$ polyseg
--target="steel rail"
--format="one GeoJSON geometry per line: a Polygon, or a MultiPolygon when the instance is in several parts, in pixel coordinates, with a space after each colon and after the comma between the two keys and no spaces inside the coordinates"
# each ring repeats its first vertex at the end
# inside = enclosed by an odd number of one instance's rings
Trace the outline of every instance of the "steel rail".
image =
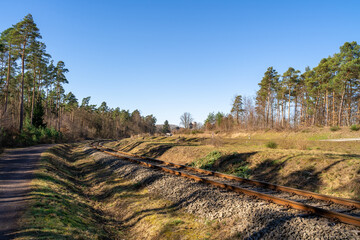
{"type": "MultiPolygon", "coordinates": [[[[168,168],[142,161],[138,156],[134,157],[135,156],[129,157],[117,154],[114,150],[105,147],[99,148],[94,146],[92,147],[96,149],[113,156],[155,169],[170,173],[191,179],[196,180],[194,181],[205,183],[222,188],[239,193],[241,193],[252,196],[274,203],[290,208],[296,209],[328,218],[339,221],[345,223],[354,225],[360,227],[360,218],[333,211],[328,210],[298,202],[269,195],[270,194],[261,193],[256,191],[243,188],[229,184],[217,182],[212,180],[197,176],[186,173],[182,171],[170,169],[168,168]]],[[[162,162],[164,161],[158,160],[156,160],[162,162]]]]}
{"type": "Polygon", "coordinates": [[[358,201],[325,195],[312,192],[279,185],[269,183],[261,181],[248,179],[230,175],[214,171],[207,170],[195,168],[189,166],[168,162],[153,158],[140,156],[125,152],[105,147],[100,145],[103,148],[120,153],[126,155],[147,160],[166,165],[171,166],[178,168],[214,176],[226,179],[232,180],[249,184],[261,187],[264,187],[272,190],[286,192],[295,194],[307,197],[311,199],[315,199],[325,201],[342,205],[347,206],[351,208],[356,208],[360,209],[360,202],[358,201]]]}

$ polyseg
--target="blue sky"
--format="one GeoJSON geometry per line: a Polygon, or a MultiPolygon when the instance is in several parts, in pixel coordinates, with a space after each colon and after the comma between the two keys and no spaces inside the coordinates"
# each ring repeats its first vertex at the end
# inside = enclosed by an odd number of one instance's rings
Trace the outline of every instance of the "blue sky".
{"type": "Polygon", "coordinates": [[[306,66],[315,67],[321,59],[339,51],[339,47],[346,41],[359,41],[360,37],[358,11],[360,7],[360,1],[213,1],[209,0],[149,1],[55,1],[38,0],[28,1],[2,1],[0,15],[0,31],[4,30],[22,19],[26,14],[31,13],[40,30],[48,51],[55,61],[62,60],[70,71],[67,75],[69,82],[65,89],[74,93],[80,101],[83,97],[91,96],[91,104],[99,104],[105,100],[110,107],[133,110],[139,109],[143,115],[154,114],[161,124],[167,119],[171,124],[179,124],[181,113],[190,112],[196,121],[204,121],[209,112],[218,111],[228,113],[231,107],[231,100],[237,94],[253,97],[258,88],[258,84],[267,68],[272,65],[279,73],[285,72],[290,66],[303,71],[306,66]]]}

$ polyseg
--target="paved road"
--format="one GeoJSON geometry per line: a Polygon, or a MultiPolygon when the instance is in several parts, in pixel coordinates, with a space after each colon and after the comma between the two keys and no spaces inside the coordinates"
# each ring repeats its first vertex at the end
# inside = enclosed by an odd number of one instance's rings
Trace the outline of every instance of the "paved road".
{"type": "Polygon", "coordinates": [[[14,237],[17,230],[17,223],[24,211],[30,198],[29,194],[30,192],[30,183],[33,173],[37,166],[38,161],[42,152],[49,148],[52,145],[41,145],[25,148],[21,148],[8,150],[0,156],[0,240],[11,239],[14,237]]]}

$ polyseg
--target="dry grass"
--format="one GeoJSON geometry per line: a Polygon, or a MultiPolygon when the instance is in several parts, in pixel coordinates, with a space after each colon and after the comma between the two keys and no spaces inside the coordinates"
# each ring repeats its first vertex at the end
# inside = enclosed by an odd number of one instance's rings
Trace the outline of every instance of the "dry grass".
{"type": "Polygon", "coordinates": [[[329,142],[317,140],[350,137],[354,137],[358,135],[349,129],[345,128],[332,132],[327,128],[287,132],[263,131],[225,135],[185,135],[169,137],[156,137],[125,139],[119,142],[109,143],[109,145],[124,151],[146,156],[156,157],[163,160],[183,164],[190,164],[204,158],[209,152],[220,151],[224,157],[215,164],[213,170],[234,174],[239,174],[238,170],[246,170],[251,178],[308,190],[324,194],[360,200],[360,149],[357,143],[351,142],[329,142]],[[277,149],[270,149],[266,146],[270,141],[277,144],[277,149]],[[237,154],[235,159],[230,157],[237,154]]]}
{"type": "Polygon", "coordinates": [[[31,208],[27,211],[22,222],[22,228],[17,239],[218,239],[229,234],[226,227],[220,231],[216,222],[211,223],[178,209],[170,202],[150,193],[140,184],[117,177],[116,171],[100,161],[95,161],[92,157],[93,150],[85,150],[81,144],[76,146],[70,145],[61,145],[53,148],[43,155],[40,168],[36,173],[35,179],[32,181],[33,191],[31,195],[33,199],[31,208]]]}

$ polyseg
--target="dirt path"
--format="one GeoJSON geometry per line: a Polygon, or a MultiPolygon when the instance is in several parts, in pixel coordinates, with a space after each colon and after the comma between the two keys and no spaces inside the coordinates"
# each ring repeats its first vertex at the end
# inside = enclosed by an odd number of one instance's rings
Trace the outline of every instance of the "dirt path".
{"type": "Polygon", "coordinates": [[[360,138],[341,138],[339,139],[334,139],[320,140],[323,141],[331,141],[340,142],[355,141],[360,141],[360,138]]]}
{"type": "Polygon", "coordinates": [[[29,200],[30,184],[33,172],[37,165],[38,160],[42,152],[49,148],[52,145],[41,145],[25,148],[21,148],[8,150],[0,156],[0,240],[7,239],[12,239],[15,235],[17,228],[17,223],[24,211],[29,200]]]}

